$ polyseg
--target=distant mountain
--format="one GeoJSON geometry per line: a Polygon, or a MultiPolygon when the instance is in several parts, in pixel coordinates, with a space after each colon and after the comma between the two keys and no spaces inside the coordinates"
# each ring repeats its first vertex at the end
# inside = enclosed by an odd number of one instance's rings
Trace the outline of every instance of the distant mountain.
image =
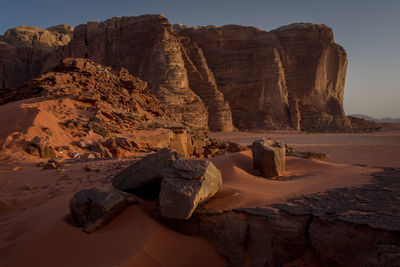
{"type": "Polygon", "coordinates": [[[367,120],[372,121],[387,123],[400,123],[400,118],[394,118],[386,117],[381,119],[377,119],[367,115],[359,114],[352,114],[348,116],[350,116],[367,120]]]}
{"type": "Polygon", "coordinates": [[[391,123],[400,123],[400,118],[394,118],[387,117],[383,118],[379,120],[380,122],[391,123]]]}

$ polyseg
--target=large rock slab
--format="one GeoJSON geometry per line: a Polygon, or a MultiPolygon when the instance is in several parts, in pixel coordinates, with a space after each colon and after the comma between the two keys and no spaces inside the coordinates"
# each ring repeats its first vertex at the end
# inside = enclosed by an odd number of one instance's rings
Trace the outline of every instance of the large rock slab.
{"type": "Polygon", "coordinates": [[[157,197],[159,192],[159,188],[162,176],[162,170],[177,159],[186,157],[178,153],[167,148],[165,148],[134,163],[130,166],[124,169],[119,173],[113,177],[112,182],[114,188],[124,191],[129,191],[136,194],[141,197],[147,198],[152,196],[157,197]]]}
{"type": "Polygon", "coordinates": [[[285,146],[282,142],[274,140],[268,139],[262,139],[253,142],[252,146],[252,150],[253,160],[254,169],[260,171],[263,176],[267,178],[279,176],[283,176],[285,172],[285,146]]]}
{"type": "Polygon", "coordinates": [[[119,214],[132,203],[137,202],[135,197],[126,193],[121,192],[110,187],[105,189],[94,188],[82,190],[76,193],[70,201],[70,209],[73,220],[79,225],[82,226],[83,231],[89,233],[94,232],[109,222],[119,214]]]}
{"type": "Polygon", "coordinates": [[[220,171],[216,168],[214,164],[206,160],[194,159],[188,159],[184,160],[176,160],[168,167],[163,170],[163,179],[161,185],[161,189],[159,198],[161,215],[165,217],[179,219],[189,219],[199,204],[203,203],[212,197],[218,190],[222,183],[222,176],[220,171]]]}

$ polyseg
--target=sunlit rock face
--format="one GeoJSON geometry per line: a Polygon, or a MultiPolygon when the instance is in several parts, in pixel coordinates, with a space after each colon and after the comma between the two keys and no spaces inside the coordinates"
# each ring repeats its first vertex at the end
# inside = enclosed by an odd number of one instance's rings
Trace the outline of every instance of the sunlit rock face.
{"type": "Polygon", "coordinates": [[[230,25],[219,27],[212,26],[191,28],[179,27],[179,33],[192,39],[202,49],[208,64],[216,79],[218,88],[222,91],[231,108],[234,125],[240,129],[259,128],[278,128],[284,126],[290,126],[296,129],[312,130],[314,128],[345,127],[348,123],[344,116],[343,107],[343,94],[347,62],[346,53],[342,47],[334,43],[332,30],[324,25],[299,23],[281,27],[270,32],[263,31],[253,27],[230,25]]]}

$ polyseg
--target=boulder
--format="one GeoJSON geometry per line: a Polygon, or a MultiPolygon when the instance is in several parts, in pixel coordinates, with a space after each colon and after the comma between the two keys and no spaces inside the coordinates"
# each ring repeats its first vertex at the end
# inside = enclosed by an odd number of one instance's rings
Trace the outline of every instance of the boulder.
{"type": "Polygon", "coordinates": [[[184,156],[167,148],[165,148],[132,164],[113,177],[112,184],[118,190],[132,192],[143,198],[148,198],[157,197],[159,192],[159,188],[162,176],[162,170],[175,160],[180,158],[184,158],[184,156]]]}
{"type": "Polygon", "coordinates": [[[105,147],[102,144],[98,143],[94,143],[90,145],[89,144],[89,149],[94,152],[100,153],[102,158],[112,158],[112,155],[110,151],[105,147]]]}
{"type": "Polygon", "coordinates": [[[264,138],[259,140],[254,141],[252,145],[252,149],[253,161],[254,169],[260,171],[262,175],[267,178],[279,176],[283,176],[285,172],[285,144],[279,141],[264,138]]]}
{"type": "Polygon", "coordinates": [[[42,138],[35,136],[31,141],[29,146],[28,147],[27,152],[34,156],[38,156],[38,155],[43,158],[55,158],[56,154],[53,148],[54,147],[49,146],[48,142],[42,138]]]}
{"type": "Polygon", "coordinates": [[[222,183],[222,176],[220,171],[216,168],[214,164],[206,160],[196,159],[179,159],[169,164],[171,165],[163,170],[163,178],[159,198],[161,215],[165,217],[177,219],[189,219],[199,204],[203,203],[212,197],[218,190],[222,183]]]}
{"type": "Polygon", "coordinates": [[[93,130],[93,132],[103,137],[108,137],[110,135],[110,131],[105,127],[102,125],[98,123],[93,122],[89,122],[87,125],[89,129],[93,130]]]}
{"type": "Polygon", "coordinates": [[[102,227],[114,218],[130,205],[134,203],[138,203],[134,196],[126,193],[124,193],[110,187],[105,189],[94,188],[82,190],[76,193],[70,201],[70,209],[73,220],[79,225],[82,226],[84,232],[91,233],[102,227]]]}

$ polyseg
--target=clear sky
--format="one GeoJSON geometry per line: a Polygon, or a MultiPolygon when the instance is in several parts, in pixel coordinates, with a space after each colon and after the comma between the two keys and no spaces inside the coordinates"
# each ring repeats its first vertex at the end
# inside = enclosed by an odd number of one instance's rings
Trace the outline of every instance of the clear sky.
{"type": "Polygon", "coordinates": [[[168,17],[171,23],[182,23],[190,26],[207,25],[241,24],[255,26],[264,30],[270,30],[282,25],[299,22],[323,23],[333,28],[336,42],[342,45],[347,51],[349,63],[345,91],[345,110],[347,114],[360,113],[379,118],[387,116],[400,117],[400,0],[277,0],[273,1],[263,0],[185,0],[90,0],[1,0],[0,19],[0,34],[4,33],[7,29],[21,25],[31,25],[43,28],[64,23],[74,26],[91,20],[100,21],[116,16],[133,16],[145,14],[163,14],[168,17]]]}

